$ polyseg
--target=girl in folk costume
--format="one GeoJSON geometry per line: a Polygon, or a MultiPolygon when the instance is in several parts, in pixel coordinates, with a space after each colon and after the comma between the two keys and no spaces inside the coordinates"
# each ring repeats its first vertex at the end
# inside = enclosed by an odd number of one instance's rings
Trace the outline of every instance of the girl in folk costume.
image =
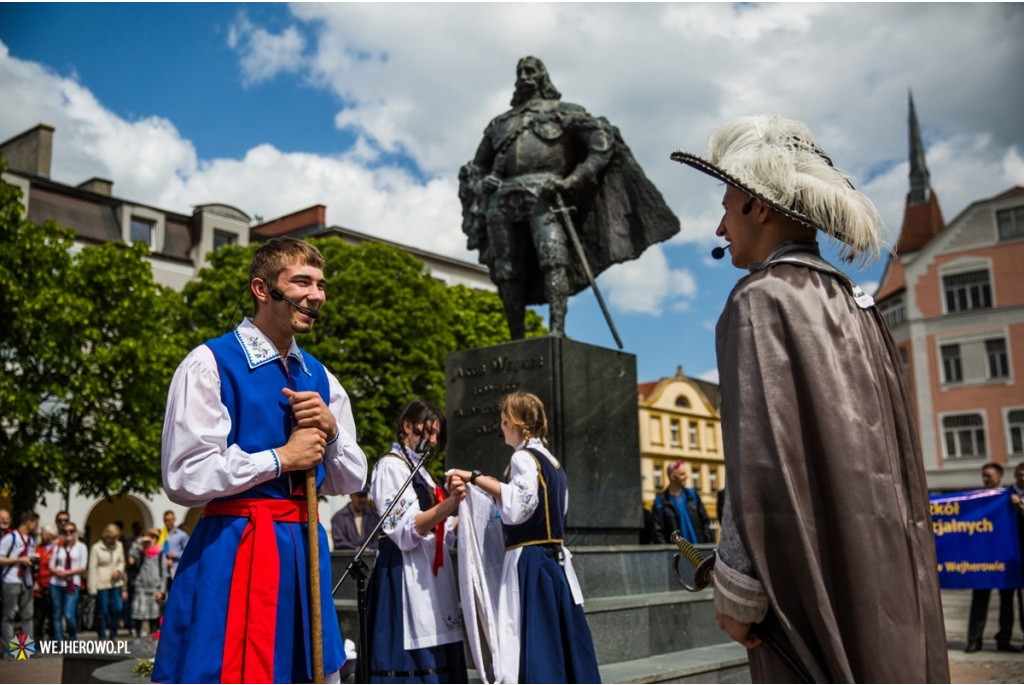
{"type": "Polygon", "coordinates": [[[427,449],[444,450],[447,437],[445,417],[438,408],[423,400],[415,400],[406,407],[396,427],[397,440],[390,452],[379,459],[372,476],[371,494],[381,516],[396,496],[399,502],[384,522],[375,564],[368,586],[368,627],[370,638],[370,681],[378,683],[466,683],[468,679],[463,647],[462,619],[453,567],[448,551],[455,543],[457,518],[450,517],[465,494],[464,484],[453,488],[447,497],[423,467],[419,470],[409,488],[399,495],[399,491],[427,449]]]}
{"type": "Polygon", "coordinates": [[[534,394],[516,392],[504,398],[501,405],[501,427],[506,443],[515,450],[504,482],[476,471],[449,471],[451,488],[468,482],[476,485],[495,499],[504,531],[506,551],[500,587],[498,612],[500,656],[496,683],[600,683],[600,677],[591,634],[583,610],[583,597],[568,550],[563,546],[565,513],[568,505],[567,479],[559,462],[546,447],[547,422],[543,404],[534,394]]]}

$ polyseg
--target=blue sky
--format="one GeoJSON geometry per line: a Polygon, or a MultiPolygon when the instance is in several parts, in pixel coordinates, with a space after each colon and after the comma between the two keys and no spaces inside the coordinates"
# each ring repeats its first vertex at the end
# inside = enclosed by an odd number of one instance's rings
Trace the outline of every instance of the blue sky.
{"type": "MultiPolygon", "coordinates": [[[[948,221],[972,201],[1024,183],[1024,132],[1019,122],[1024,100],[1018,65],[1024,63],[1024,14],[1018,5],[459,5],[167,4],[0,4],[0,140],[42,121],[57,126],[53,176],[74,185],[94,175],[114,179],[116,195],[177,211],[215,200],[270,218],[317,203],[327,204],[329,222],[467,260],[456,194],[458,167],[472,157],[487,121],[508,107],[516,59],[528,53],[543,58],[564,98],[612,120],[684,225],[680,235],[635,262],[611,268],[599,280],[628,351],[636,353],[641,381],[672,374],[681,363],[692,376],[714,372],[714,324],[740,271],[709,258],[722,190],[715,182],[667,160],[674,148],[702,152],[710,129],[735,116],[775,110],[809,123],[820,143],[878,205],[893,233],[898,231],[907,183],[907,90],[912,87],[927,145],[932,181],[948,221]]],[[[592,293],[586,291],[571,302],[567,330],[576,340],[614,346],[592,293]]],[[[868,287],[880,278],[881,262],[853,276],[868,287]]]]}

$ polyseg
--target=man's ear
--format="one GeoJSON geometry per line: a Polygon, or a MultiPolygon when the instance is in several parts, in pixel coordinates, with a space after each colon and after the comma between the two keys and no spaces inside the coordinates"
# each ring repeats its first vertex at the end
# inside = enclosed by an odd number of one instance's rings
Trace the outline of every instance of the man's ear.
{"type": "Polygon", "coordinates": [[[768,204],[755,197],[754,202],[756,203],[755,207],[756,211],[756,217],[759,223],[767,223],[771,215],[772,209],[768,204]]]}

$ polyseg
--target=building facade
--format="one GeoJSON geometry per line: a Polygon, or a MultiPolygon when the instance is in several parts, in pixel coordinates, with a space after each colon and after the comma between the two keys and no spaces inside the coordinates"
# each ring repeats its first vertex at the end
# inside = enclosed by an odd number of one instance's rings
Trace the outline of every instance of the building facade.
{"type": "Polygon", "coordinates": [[[1024,279],[1017,270],[1024,261],[1024,187],[1013,187],[987,199],[975,201],[946,225],[928,172],[913,100],[910,104],[910,187],[895,255],[890,256],[875,298],[902,356],[920,434],[929,489],[946,491],[978,488],[980,467],[990,461],[1010,466],[1007,483],[1012,480],[1012,467],[1024,459],[1024,387],[1016,381],[1024,377],[1024,279]]]}
{"type": "Polygon", "coordinates": [[[641,462],[641,477],[643,504],[649,509],[657,495],[668,486],[667,468],[676,461],[683,461],[690,474],[689,486],[697,490],[709,515],[713,520],[717,519],[717,492],[725,488],[725,466],[722,448],[721,423],[717,384],[687,377],[680,366],[674,376],[663,378],[658,381],[639,384],[638,392],[641,462]]]}
{"type": "MultiPolygon", "coordinates": [[[[155,282],[179,291],[207,265],[207,254],[223,245],[236,244],[242,246],[280,236],[307,237],[337,236],[353,245],[380,239],[342,227],[325,225],[326,208],[321,204],[254,226],[248,213],[224,203],[197,204],[189,215],[114,196],[113,181],[94,177],[77,185],[69,185],[50,178],[54,128],[43,123],[1,143],[0,150],[8,167],[1,180],[20,189],[26,218],[39,226],[50,218],[75,231],[74,250],[111,241],[122,241],[126,246],[142,240],[150,247],[149,261],[155,282]]],[[[46,493],[46,505],[36,508],[44,523],[53,521],[58,510],[66,509],[91,543],[97,541],[104,525],[119,520],[128,530],[135,521],[144,527],[161,526],[164,511],[174,511],[179,524],[194,525],[202,511],[173,504],[162,490],[147,498],[127,494],[109,499],[82,496],[74,485],[66,492],[46,493]]],[[[435,278],[449,285],[462,284],[479,289],[496,290],[485,267],[390,242],[424,262],[435,278]]],[[[331,515],[347,503],[347,497],[333,497],[321,503],[321,519],[329,531],[331,515]]],[[[11,508],[10,500],[0,493],[0,507],[11,508]]]]}

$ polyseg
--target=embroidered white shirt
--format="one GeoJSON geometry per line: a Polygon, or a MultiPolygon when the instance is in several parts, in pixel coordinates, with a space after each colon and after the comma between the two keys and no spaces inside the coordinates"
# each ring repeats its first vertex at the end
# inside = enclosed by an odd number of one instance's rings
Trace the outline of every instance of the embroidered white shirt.
{"type": "MultiPolygon", "coordinates": [[[[272,445],[260,452],[246,453],[237,444],[227,445],[227,438],[231,428],[231,418],[220,398],[220,377],[212,350],[204,344],[189,352],[176,371],[170,384],[162,441],[162,466],[164,487],[170,499],[181,506],[199,507],[216,498],[236,494],[280,476],[280,465],[272,449],[282,445],[272,445]]],[[[366,478],[367,466],[365,455],[355,441],[356,431],[349,397],[332,373],[325,369],[330,387],[329,408],[339,427],[338,435],[328,442],[324,458],[326,476],[320,490],[321,495],[335,495],[355,492],[362,488],[366,478]]],[[[251,367],[265,363],[282,363],[278,352],[262,332],[247,317],[236,330],[236,336],[247,355],[251,367]]],[[[294,338],[287,353],[288,363],[305,371],[305,362],[294,338]]]]}
{"type": "MultiPolygon", "coordinates": [[[[451,558],[447,551],[455,545],[457,539],[451,517],[445,520],[444,561],[435,577],[432,568],[436,552],[435,533],[432,529],[424,536],[415,531],[415,517],[422,512],[417,496],[411,484],[400,497],[394,510],[385,519],[382,530],[403,553],[403,587],[404,649],[411,650],[457,642],[463,640],[462,617],[458,602],[458,593],[451,558]]],[[[374,469],[371,484],[371,496],[382,518],[389,504],[394,500],[418,460],[396,444],[390,455],[379,459],[374,469]]],[[[429,488],[433,489],[437,485],[424,468],[419,471],[429,488]]]]}

